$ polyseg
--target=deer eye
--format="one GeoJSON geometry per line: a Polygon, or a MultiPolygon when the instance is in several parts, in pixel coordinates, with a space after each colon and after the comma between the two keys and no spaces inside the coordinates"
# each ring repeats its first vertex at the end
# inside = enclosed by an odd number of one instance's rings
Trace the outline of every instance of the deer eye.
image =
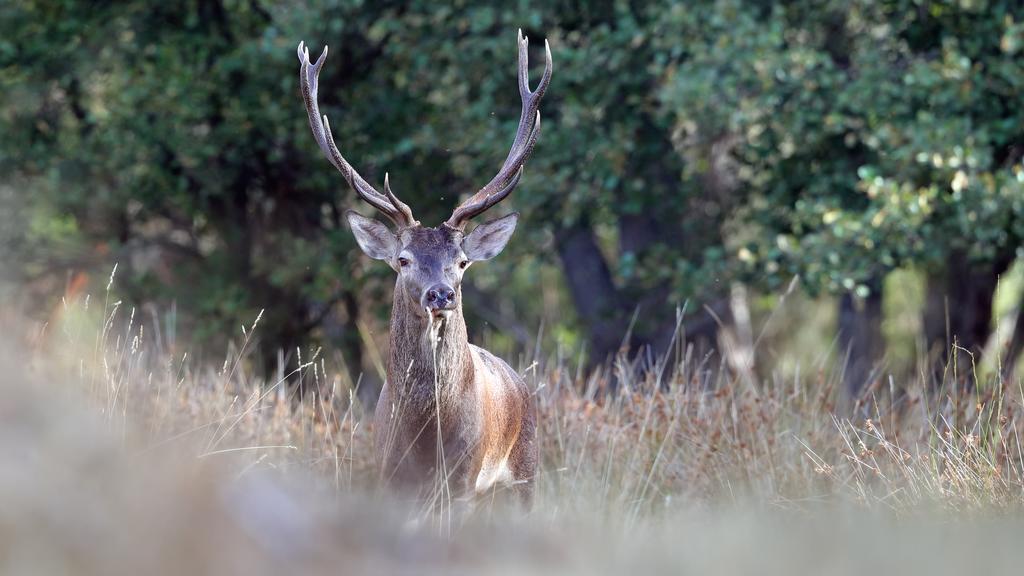
{"type": "Polygon", "coordinates": [[[398,259],[400,267],[404,267],[408,266],[410,262],[408,258],[402,257],[398,259]]]}

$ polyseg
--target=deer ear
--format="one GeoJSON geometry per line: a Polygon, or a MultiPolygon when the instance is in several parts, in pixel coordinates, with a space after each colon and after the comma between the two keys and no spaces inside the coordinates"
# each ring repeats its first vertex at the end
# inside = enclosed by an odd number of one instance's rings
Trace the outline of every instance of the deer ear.
{"type": "Polygon", "coordinates": [[[515,229],[519,217],[519,213],[512,213],[506,216],[487,222],[478,226],[469,234],[465,238],[462,243],[462,248],[468,259],[472,261],[479,261],[488,260],[498,255],[504,248],[515,229]]]}
{"type": "Polygon", "coordinates": [[[365,217],[354,211],[350,210],[345,213],[357,242],[361,248],[369,257],[379,260],[391,261],[399,250],[399,241],[396,235],[385,225],[377,220],[365,217]]]}

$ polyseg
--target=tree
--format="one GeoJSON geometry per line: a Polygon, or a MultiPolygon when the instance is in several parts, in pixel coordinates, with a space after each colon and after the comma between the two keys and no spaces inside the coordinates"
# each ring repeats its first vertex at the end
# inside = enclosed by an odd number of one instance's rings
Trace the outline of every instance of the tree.
{"type": "MultiPolygon", "coordinates": [[[[354,320],[362,278],[348,271],[347,256],[353,245],[340,223],[339,186],[320,159],[308,150],[308,135],[296,97],[294,50],[292,29],[333,29],[346,41],[339,57],[360,64],[332,82],[343,93],[353,77],[373,68],[382,38],[367,38],[368,21],[374,18],[353,4],[338,6],[319,22],[315,12],[294,13],[266,8],[257,3],[227,5],[217,0],[153,4],[137,2],[100,7],[76,2],[28,2],[4,9],[4,79],[14,85],[3,132],[17,136],[3,143],[0,166],[23,177],[27,211],[47,215],[26,239],[40,258],[25,262],[25,274],[36,275],[120,263],[122,289],[131,303],[177,300],[198,336],[216,334],[218,342],[264,310],[261,333],[262,357],[268,369],[275,363],[277,348],[292,349],[334,312],[354,320]]],[[[346,126],[358,134],[360,122],[380,121],[380,113],[356,115],[346,126]]],[[[353,328],[340,335],[358,362],[358,339],[353,328]]],[[[370,95],[358,94],[368,110],[379,110],[370,95]]]]}
{"type": "MultiPolygon", "coordinates": [[[[7,70],[20,85],[4,130],[24,138],[3,146],[3,166],[31,181],[33,210],[64,220],[82,245],[104,249],[68,254],[55,232],[39,231],[32,240],[50,256],[27,264],[39,273],[120,261],[126,294],[135,302],[176,299],[200,335],[219,334],[251,319],[264,308],[261,351],[269,369],[279,348],[291,349],[326,322],[348,327],[363,312],[365,291],[380,295],[380,279],[355,267],[351,241],[337,218],[342,206],[357,206],[312,144],[296,97],[293,48],[298,38],[334,46],[333,65],[323,78],[325,112],[332,116],[338,140],[367,176],[380,180],[383,167],[427,222],[439,221],[461,194],[473,191],[499,165],[516,119],[514,31],[521,25],[535,41],[548,37],[555,48],[556,76],[545,107],[544,136],[514,202],[530,216],[531,235],[521,235],[520,255],[539,254],[533,268],[560,265],[592,358],[600,361],[617,350],[635,309],[641,310],[633,344],[665,344],[673,326],[671,309],[704,286],[699,260],[718,243],[716,221],[690,211],[700,201],[696,186],[681,187],[682,159],[671,151],[671,127],[659,110],[654,92],[661,74],[649,29],[658,20],[658,5],[635,9],[624,3],[549,6],[539,10],[480,5],[439,8],[435,3],[388,4],[328,3],[303,10],[279,10],[254,2],[242,5],[200,0],[154,7],[140,1],[99,10],[72,2],[35,2],[8,9],[4,22],[7,70]]],[[[539,324],[537,308],[526,288],[500,294],[539,324]]],[[[470,311],[493,319],[487,289],[469,287],[470,311]]],[[[358,336],[352,328],[339,330],[352,356],[358,357],[358,336]]],[[[510,266],[496,271],[497,277],[517,277],[510,266]]]]}
{"type": "Polygon", "coordinates": [[[896,266],[913,265],[936,271],[925,316],[929,341],[938,343],[945,310],[952,310],[951,329],[964,347],[975,351],[988,337],[995,280],[1017,256],[1020,224],[1020,152],[1024,123],[1013,97],[1020,93],[1020,8],[1012,3],[935,2],[922,9],[916,2],[794,3],[772,6],[754,2],[720,2],[706,12],[679,12],[670,25],[685,25],[693,39],[674,79],[664,87],[664,99],[678,110],[680,127],[698,135],[727,133],[733,140],[739,186],[750,194],[739,214],[743,233],[731,236],[737,260],[745,265],[748,280],[770,290],[798,274],[807,290],[840,293],[840,342],[856,356],[857,369],[848,371],[848,387],[854,395],[864,383],[863,355],[874,363],[880,351],[881,278],[896,266]]]}
{"type": "Polygon", "coordinates": [[[441,222],[462,195],[473,192],[499,168],[518,119],[514,40],[517,27],[530,37],[535,62],[545,37],[552,43],[555,73],[544,103],[541,141],[510,204],[525,215],[507,257],[473,274],[466,286],[467,315],[496,325],[523,346],[542,321],[554,322],[560,338],[583,341],[592,364],[601,362],[621,349],[664,351],[676,325],[675,308],[688,301],[687,334],[715,346],[719,321],[729,322],[728,294],[736,281],[762,293],[778,292],[796,275],[809,294],[837,296],[848,389],[855,395],[881,361],[882,284],[889,271],[906,265],[926,270],[931,279],[923,323],[936,357],[952,349],[946,333],[975,353],[988,337],[995,279],[1019,256],[1022,202],[1021,50],[1024,15],[1013,2],[872,0],[774,3],[752,0],[722,0],[685,5],[666,1],[553,2],[544,4],[326,1],[284,9],[260,2],[185,1],[155,5],[137,0],[103,8],[67,0],[41,0],[0,7],[0,75],[6,88],[0,110],[0,169],[10,177],[0,200],[16,208],[8,229],[23,277],[61,279],[62,271],[119,268],[126,299],[136,304],[177,302],[195,334],[214,342],[264,310],[259,353],[270,370],[279,352],[316,340],[342,346],[354,374],[362,369],[365,337],[356,320],[373,330],[387,310],[388,275],[363,265],[339,214],[358,203],[312,142],[297,92],[295,45],[330,46],[332,64],[323,72],[321,102],[344,152],[370,181],[381,183],[386,169],[394,187],[428,224],[441,222]]]}

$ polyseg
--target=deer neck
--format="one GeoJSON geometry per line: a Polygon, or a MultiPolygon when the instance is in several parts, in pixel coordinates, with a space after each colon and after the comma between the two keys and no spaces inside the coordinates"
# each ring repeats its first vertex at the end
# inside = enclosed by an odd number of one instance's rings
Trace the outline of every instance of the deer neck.
{"type": "Polygon", "coordinates": [[[388,377],[395,389],[425,410],[433,406],[440,400],[443,409],[453,404],[472,383],[473,369],[466,328],[461,305],[443,320],[433,319],[423,316],[421,311],[415,310],[407,299],[396,290],[391,320],[388,377]]]}

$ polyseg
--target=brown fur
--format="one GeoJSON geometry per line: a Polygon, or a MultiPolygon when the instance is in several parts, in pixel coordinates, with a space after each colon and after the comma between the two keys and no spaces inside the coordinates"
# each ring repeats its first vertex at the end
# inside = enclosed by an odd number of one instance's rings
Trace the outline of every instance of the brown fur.
{"type": "Polygon", "coordinates": [[[383,479],[403,489],[417,490],[428,489],[440,470],[448,471],[440,477],[455,496],[477,494],[511,485],[527,504],[531,499],[537,460],[535,437],[535,411],[530,393],[520,376],[506,363],[485,350],[469,344],[461,303],[460,276],[451,269],[460,255],[461,233],[447,228],[433,229],[416,227],[399,233],[403,249],[415,253],[418,269],[400,274],[395,289],[390,332],[390,347],[386,381],[378,401],[375,417],[376,446],[383,479]],[[456,291],[456,309],[442,321],[431,318],[418,303],[422,288],[441,276],[452,284],[456,291]]]}
{"type": "Polygon", "coordinates": [[[488,260],[501,252],[516,226],[518,214],[513,213],[478,226],[466,236],[462,231],[469,222],[508,196],[517,184],[540,133],[540,104],[552,75],[551,51],[545,40],[545,68],[536,90],[529,90],[528,40],[518,31],[518,86],[522,103],[519,127],[507,158],[495,178],[457,207],[450,218],[439,228],[422,228],[408,206],[393,194],[386,174],[383,195],[367,183],[340,154],[317,102],[319,74],[327,55],[327,49],[312,63],[304,43],[299,43],[300,85],[311,128],[320,149],[360,197],[396,224],[397,235],[379,222],[350,211],[346,215],[362,249],[372,258],[388,261],[399,274],[394,296],[387,377],[375,414],[376,441],[383,478],[404,485],[421,485],[441,470],[447,487],[461,494],[486,491],[500,484],[513,485],[529,501],[537,464],[534,405],[523,381],[505,362],[468,343],[462,310],[460,285],[464,268],[472,261],[488,260]]]}

